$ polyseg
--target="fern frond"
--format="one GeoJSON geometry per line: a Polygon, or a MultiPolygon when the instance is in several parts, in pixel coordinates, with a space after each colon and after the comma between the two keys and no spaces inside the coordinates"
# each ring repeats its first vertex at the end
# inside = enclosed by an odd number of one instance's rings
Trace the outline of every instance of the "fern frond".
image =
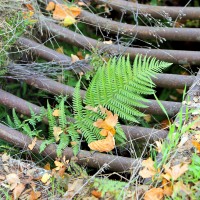
{"type": "Polygon", "coordinates": [[[80,93],[80,84],[81,78],[77,83],[75,89],[75,90],[73,94],[73,106],[75,117],[79,115],[80,116],[82,115],[82,111],[83,109],[82,105],[82,101],[80,93]]]}
{"type": "Polygon", "coordinates": [[[66,127],[67,123],[65,111],[64,98],[62,98],[61,102],[59,104],[59,109],[60,113],[59,118],[59,126],[63,129],[66,127]]]}
{"type": "Polygon", "coordinates": [[[22,124],[21,120],[19,118],[16,113],[15,109],[13,109],[12,112],[14,123],[16,128],[20,128],[22,124]]]}
{"type": "Polygon", "coordinates": [[[98,69],[86,93],[84,101],[85,104],[94,107],[101,105],[109,109],[120,116],[121,118],[135,122],[137,122],[138,117],[144,116],[144,114],[134,108],[143,108],[147,107],[145,104],[147,101],[142,95],[154,94],[154,89],[155,85],[151,79],[151,77],[155,77],[157,73],[161,72],[163,70],[171,65],[171,63],[161,61],[161,62],[154,58],[141,57],[143,55],[137,55],[134,61],[133,67],[131,66],[129,58],[121,57],[117,60],[116,58],[110,59],[108,63],[102,67],[98,69]]]}
{"type": "Polygon", "coordinates": [[[69,145],[70,141],[70,139],[69,135],[62,133],[60,136],[60,140],[58,146],[57,147],[57,151],[56,149],[57,153],[57,156],[60,157],[62,156],[62,152],[64,149],[65,148],[69,145]]]}
{"type": "Polygon", "coordinates": [[[54,138],[53,131],[53,129],[56,125],[56,120],[52,114],[53,112],[50,105],[48,101],[47,102],[47,116],[49,124],[49,139],[52,138],[54,138]]]}

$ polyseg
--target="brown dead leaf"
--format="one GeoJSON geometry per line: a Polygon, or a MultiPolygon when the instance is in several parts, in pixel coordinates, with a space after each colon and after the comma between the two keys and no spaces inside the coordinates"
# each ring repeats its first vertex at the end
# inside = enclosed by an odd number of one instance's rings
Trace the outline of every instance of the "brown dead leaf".
{"type": "Polygon", "coordinates": [[[71,63],[75,63],[75,62],[79,61],[79,60],[78,56],[77,56],[73,54],[71,54],[71,63]]]}
{"type": "Polygon", "coordinates": [[[98,109],[98,107],[94,107],[87,105],[89,106],[85,106],[85,109],[90,110],[96,113],[97,113],[98,109]]]}
{"type": "Polygon", "coordinates": [[[59,109],[55,109],[52,114],[53,116],[58,117],[60,116],[60,110],[59,109]]]}
{"type": "Polygon", "coordinates": [[[53,134],[55,138],[55,139],[57,143],[60,139],[60,134],[64,132],[63,131],[60,127],[53,127],[53,134]]]}
{"type": "Polygon", "coordinates": [[[64,163],[58,161],[54,161],[55,166],[56,166],[55,170],[60,170],[60,167],[61,169],[64,165],[64,163]]]}
{"type": "Polygon", "coordinates": [[[97,198],[101,198],[102,195],[100,191],[96,190],[92,190],[91,193],[91,194],[97,198]]]}
{"type": "Polygon", "coordinates": [[[174,181],[176,180],[188,170],[188,163],[183,163],[185,164],[178,164],[172,167],[169,167],[166,165],[163,166],[165,170],[165,174],[162,174],[163,177],[169,181],[171,180],[169,179],[173,179],[174,181]]]}
{"type": "Polygon", "coordinates": [[[107,136],[109,132],[113,134],[114,136],[116,132],[116,130],[114,128],[116,125],[118,121],[118,115],[114,114],[114,116],[110,110],[109,112],[106,108],[106,111],[105,111],[107,115],[108,116],[104,119],[106,120],[98,119],[95,123],[94,121],[93,125],[99,128],[103,128],[100,132],[101,135],[103,136],[107,136]]]}
{"type": "Polygon", "coordinates": [[[143,117],[144,119],[147,123],[151,122],[152,118],[150,114],[147,114],[143,117]]]}
{"type": "Polygon", "coordinates": [[[165,179],[163,179],[162,182],[163,189],[163,193],[168,196],[171,196],[173,192],[173,188],[172,183],[168,181],[165,179]]]}
{"type": "Polygon", "coordinates": [[[173,191],[172,198],[174,193],[176,195],[178,193],[183,193],[187,195],[189,195],[193,192],[190,190],[190,186],[189,185],[185,185],[182,181],[178,181],[178,182],[174,184],[173,189],[173,191]]]}
{"type": "Polygon", "coordinates": [[[50,164],[48,161],[47,163],[44,167],[45,170],[50,170],[51,169],[50,164]]]}
{"type": "Polygon", "coordinates": [[[13,192],[13,196],[14,200],[17,200],[20,196],[24,190],[25,189],[25,185],[21,183],[19,184],[14,188],[13,192]]]}
{"type": "Polygon", "coordinates": [[[1,156],[2,162],[6,162],[10,159],[10,155],[9,155],[6,153],[5,153],[1,156]]]}
{"type": "Polygon", "coordinates": [[[25,4],[25,6],[29,9],[27,10],[34,11],[34,9],[32,5],[30,4],[25,4]]]}
{"type": "Polygon", "coordinates": [[[193,118],[193,122],[191,122],[192,124],[191,129],[196,130],[194,129],[200,128],[200,120],[199,116],[194,116],[193,118]]]}
{"type": "Polygon", "coordinates": [[[33,189],[30,193],[29,200],[36,200],[41,196],[41,192],[39,191],[33,191],[33,189]]]}
{"type": "Polygon", "coordinates": [[[142,162],[142,166],[144,166],[144,167],[139,173],[140,176],[144,178],[149,178],[154,176],[157,172],[154,166],[154,162],[150,157],[146,160],[143,160],[142,162]]]}
{"type": "Polygon", "coordinates": [[[34,146],[35,147],[37,140],[36,136],[32,141],[32,143],[28,145],[28,148],[31,150],[33,150],[34,146]]]}
{"type": "Polygon", "coordinates": [[[53,2],[49,2],[46,8],[46,11],[51,11],[55,9],[55,3],[53,2]]]}
{"type": "Polygon", "coordinates": [[[115,145],[115,141],[112,133],[108,132],[108,134],[106,138],[101,140],[99,140],[92,142],[89,144],[88,145],[91,150],[102,152],[108,152],[114,149],[115,145]]]}
{"type": "Polygon", "coordinates": [[[77,54],[78,58],[81,60],[85,59],[84,58],[81,51],[78,51],[77,54]]]}
{"type": "Polygon", "coordinates": [[[6,175],[6,180],[10,186],[10,188],[11,190],[15,188],[17,185],[18,184],[20,183],[20,180],[17,174],[13,173],[6,175]]]}
{"type": "Polygon", "coordinates": [[[170,123],[171,122],[167,119],[166,119],[162,121],[161,124],[161,128],[164,129],[168,127],[169,127],[170,123]]]}
{"type": "Polygon", "coordinates": [[[163,199],[164,195],[164,192],[162,188],[153,188],[151,189],[145,193],[144,198],[144,200],[159,200],[163,199]]]}

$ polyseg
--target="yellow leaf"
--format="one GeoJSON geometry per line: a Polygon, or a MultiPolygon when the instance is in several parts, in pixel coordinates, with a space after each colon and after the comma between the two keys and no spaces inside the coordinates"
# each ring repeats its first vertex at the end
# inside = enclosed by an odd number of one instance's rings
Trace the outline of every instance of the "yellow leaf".
{"type": "Polygon", "coordinates": [[[192,140],[192,143],[195,148],[199,151],[200,151],[200,143],[195,140],[192,140]]]}
{"type": "Polygon", "coordinates": [[[55,50],[59,53],[64,54],[64,50],[62,46],[58,48],[55,50]]]}
{"type": "Polygon", "coordinates": [[[185,164],[178,164],[172,167],[169,167],[165,165],[163,166],[165,170],[165,174],[162,174],[163,177],[169,181],[171,177],[174,181],[176,180],[183,174],[188,170],[188,163],[183,163],[185,164]]]}
{"type": "Polygon", "coordinates": [[[154,161],[149,157],[148,159],[143,161],[142,163],[142,167],[143,165],[144,167],[139,173],[140,176],[144,178],[149,178],[154,176],[157,172],[154,166],[154,161]]]}
{"type": "Polygon", "coordinates": [[[34,148],[36,144],[37,138],[35,137],[32,141],[32,143],[28,145],[28,147],[30,150],[34,150],[32,149],[34,148]]]}
{"type": "Polygon", "coordinates": [[[44,184],[45,183],[50,179],[51,175],[47,173],[46,173],[42,176],[41,180],[44,184]]]}
{"type": "Polygon", "coordinates": [[[88,145],[91,150],[102,152],[108,152],[114,149],[115,145],[115,141],[112,133],[109,132],[106,138],[101,140],[99,140],[92,142],[89,144],[88,145]]]}
{"type": "Polygon", "coordinates": [[[164,194],[163,193],[163,189],[161,188],[153,188],[151,189],[145,193],[144,198],[144,200],[159,200],[163,199],[164,194]]]}
{"type": "Polygon", "coordinates": [[[75,23],[76,23],[76,22],[75,18],[69,15],[70,16],[66,16],[63,22],[64,27],[65,26],[69,26],[75,23]]]}
{"type": "Polygon", "coordinates": [[[49,2],[46,8],[46,11],[50,11],[54,10],[55,6],[55,3],[53,2],[49,2]]]}
{"type": "Polygon", "coordinates": [[[64,132],[63,131],[60,127],[53,127],[53,134],[55,138],[55,139],[57,143],[60,139],[60,134],[64,132]]]}
{"type": "Polygon", "coordinates": [[[64,163],[58,161],[54,161],[55,166],[56,166],[55,170],[60,170],[60,167],[61,169],[64,165],[64,163]]]}
{"type": "Polygon", "coordinates": [[[57,109],[53,111],[52,115],[56,117],[60,116],[60,110],[57,109]]]}
{"type": "Polygon", "coordinates": [[[24,190],[25,189],[25,185],[21,183],[19,184],[14,188],[13,193],[14,200],[17,200],[20,196],[24,190]]]}

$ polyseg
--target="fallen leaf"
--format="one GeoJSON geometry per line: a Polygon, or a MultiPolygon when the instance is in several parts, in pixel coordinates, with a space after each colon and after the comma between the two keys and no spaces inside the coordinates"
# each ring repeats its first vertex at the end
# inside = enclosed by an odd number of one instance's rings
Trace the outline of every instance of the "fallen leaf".
{"type": "Polygon", "coordinates": [[[84,58],[81,51],[78,51],[77,54],[78,58],[81,60],[85,59],[84,58]]]}
{"type": "Polygon", "coordinates": [[[36,136],[32,141],[32,143],[28,145],[28,148],[31,150],[33,150],[34,146],[35,147],[37,140],[36,136]]]}
{"type": "Polygon", "coordinates": [[[50,170],[51,169],[49,161],[44,167],[45,170],[50,170]]]}
{"type": "Polygon", "coordinates": [[[64,50],[62,46],[58,48],[57,47],[56,52],[57,52],[61,54],[64,54],[64,50]]]}
{"type": "Polygon", "coordinates": [[[171,122],[167,119],[166,119],[162,121],[161,124],[161,128],[164,129],[169,127],[170,123],[171,122]]]}
{"type": "Polygon", "coordinates": [[[79,59],[76,55],[72,54],[71,55],[71,63],[75,63],[75,62],[79,61],[79,59]]]}
{"type": "Polygon", "coordinates": [[[66,166],[62,166],[59,170],[58,173],[60,177],[63,177],[64,174],[66,169],[66,166]]]}
{"type": "Polygon", "coordinates": [[[17,174],[12,173],[7,175],[6,176],[6,180],[11,187],[11,189],[14,189],[17,185],[18,184],[20,183],[20,180],[17,174]]]}
{"type": "Polygon", "coordinates": [[[5,180],[6,177],[4,175],[0,175],[0,180],[5,180]]]}
{"type": "Polygon", "coordinates": [[[195,140],[192,140],[192,143],[195,148],[199,151],[200,151],[200,143],[195,140]]]}
{"type": "Polygon", "coordinates": [[[144,167],[139,173],[140,176],[144,178],[149,178],[154,176],[157,172],[157,171],[154,166],[154,162],[150,157],[146,160],[143,160],[142,162],[142,166],[144,167]]]}
{"type": "Polygon", "coordinates": [[[110,39],[109,41],[105,41],[102,43],[107,44],[112,44],[112,41],[110,39]]]}
{"type": "Polygon", "coordinates": [[[84,183],[83,179],[75,179],[77,180],[73,181],[73,183],[69,183],[68,185],[68,189],[66,193],[65,193],[63,197],[65,198],[63,199],[72,199],[72,198],[74,194],[75,193],[81,190],[79,190],[84,184],[84,183]]]}
{"type": "Polygon", "coordinates": [[[107,136],[109,132],[113,134],[113,136],[116,132],[116,130],[114,128],[116,125],[118,121],[118,115],[114,114],[114,116],[111,111],[106,110],[107,118],[106,116],[105,120],[99,119],[95,122],[94,121],[93,125],[99,128],[103,128],[100,132],[101,135],[103,136],[107,136]]]}
{"type": "Polygon", "coordinates": [[[169,179],[173,179],[174,181],[176,180],[188,170],[188,163],[183,163],[185,164],[178,164],[172,167],[169,167],[166,165],[163,166],[165,170],[165,174],[162,174],[163,177],[169,181],[171,180],[169,179]]]}
{"type": "Polygon", "coordinates": [[[34,11],[34,9],[32,5],[30,4],[25,4],[25,6],[29,9],[27,10],[34,11]]]}
{"type": "Polygon", "coordinates": [[[70,16],[66,16],[62,24],[66,27],[76,23],[76,19],[75,21],[74,17],[70,16]]]}
{"type": "Polygon", "coordinates": [[[165,179],[163,179],[162,182],[163,189],[163,193],[168,196],[171,196],[173,192],[173,188],[172,183],[165,179]]]}
{"type": "Polygon", "coordinates": [[[30,193],[29,200],[36,200],[41,196],[41,192],[39,191],[33,191],[33,189],[30,193]]]}
{"type": "Polygon", "coordinates": [[[64,132],[63,131],[60,127],[53,127],[53,134],[55,138],[55,139],[57,143],[60,139],[60,134],[64,132]]]}
{"type": "Polygon", "coordinates": [[[64,163],[58,161],[54,161],[55,166],[56,166],[55,170],[60,170],[60,167],[61,169],[64,165],[64,163]]]}
{"type": "Polygon", "coordinates": [[[112,133],[109,132],[106,138],[101,140],[99,140],[92,142],[89,144],[88,145],[91,150],[102,152],[108,152],[114,149],[115,145],[115,141],[112,133]]]}
{"type": "Polygon", "coordinates": [[[144,200],[159,200],[163,199],[164,193],[163,189],[161,188],[153,188],[151,189],[145,193],[144,198],[144,200]]]}
{"type": "Polygon", "coordinates": [[[41,179],[41,180],[43,183],[47,183],[47,181],[51,178],[51,174],[45,173],[45,175],[44,173],[41,179]]]}
{"type": "Polygon", "coordinates": [[[80,1],[79,3],[78,1],[78,5],[81,6],[87,6],[87,4],[85,4],[85,3],[80,1]]]}
{"type": "Polygon", "coordinates": [[[199,116],[194,116],[193,118],[193,122],[191,122],[192,124],[191,129],[195,130],[196,128],[200,128],[200,120],[199,116]]]}
{"type": "Polygon", "coordinates": [[[49,2],[46,8],[46,11],[51,11],[55,9],[55,3],[53,2],[49,2]]]}
{"type": "Polygon", "coordinates": [[[156,148],[157,152],[160,153],[162,152],[162,145],[161,141],[157,141],[155,142],[157,147],[156,148]]]}
{"type": "Polygon", "coordinates": [[[13,196],[14,200],[17,200],[20,196],[24,190],[25,189],[25,185],[21,183],[19,184],[14,188],[13,192],[13,196]]]}
{"type": "Polygon", "coordinates": [[[190,186],[189,185],[185,185],[182,181],[178,181],[180,182],[175,183],[173,187],[173,190],[172,199],[174,194],[176,197],[176,194],[180,193],[184,194],[182,193],[189,195],[193,192],[190,190],[190,186]]]}
{"type": "Polygon", "coordinates": [[[74,21],[76,16],[77,17],[79,14],[80,16],[81,10],[81,8],[77,7],[69,7],[65,5],[60,4],[56,4],[55,6],[55,10],[53,12],[53,19],[58,20],[64,20],[68,17],[71,17],[71,21],[73,17],[74,21]]]}
{"type": "Polygon", "coordinates": [[[151,122],[151,118],[152,118],[150,114],[147,114],[143,117],[144,119],[147,123],[151,122]]]}
{"type": "Polygon", "coordinates": [[[60,116],[60,110],[56,109],[55,109],[52,114],[53,116],[58,117],[60,116]]]}
{"type": "Polygon", "coordinates": [[[77,145],[77,142],[75,141],[73,141],[69,143],[73,146],[77,145]]]}
{"type": "Polygon", "coordinates": [[[10,159],[10,155],[9,155],[6,153],[5,153],[1,156],[2,162],[6,162],[10,159]]]}
{"type": "Polygon", "coordinates": [[[183,94],[184,90],[182,89],[176,89],[176,90],[179,94],[183,94]]]}
{"type": "Polygon", "coordinates": [[[100,191],[96,190],[92,190],[91,193],[91,194],[97,198],[101,198],[102,195],[100,191]]]}
{"type": "Polygon", "coordinates": [[[87,105],[89,106],[85,106],[85,109],[90,110],[96,113],[97,113],[98,109],[98,107],[94,107],[87,105]]]}

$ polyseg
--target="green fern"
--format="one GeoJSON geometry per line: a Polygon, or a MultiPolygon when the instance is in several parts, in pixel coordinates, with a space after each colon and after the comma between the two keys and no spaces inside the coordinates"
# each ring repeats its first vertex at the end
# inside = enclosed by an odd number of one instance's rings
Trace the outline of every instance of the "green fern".
{"type": "Polygon", "coordinates": [[[157,76],[155,75],[171,65],[170,63],[159,61],[154,58],[146,57],[142,58],[142,55],[137,55],[134,61],[133,67],[130,63],[129,58],[121,57],[117,60],[116,58],[110,59],[108,63],[98,69],[88,88],[84,102],[87,105],[94,107],[101,105],[117,114],[122,118],[134,122],[138,122],[137,118],[144,116],[145,115],[135,108],[143,108],[147,107],[145,104],[147,101],[142,95],[154,94],[154,89],[152,88],[156,85],[152,82],[151,77],[157,76]]]}

